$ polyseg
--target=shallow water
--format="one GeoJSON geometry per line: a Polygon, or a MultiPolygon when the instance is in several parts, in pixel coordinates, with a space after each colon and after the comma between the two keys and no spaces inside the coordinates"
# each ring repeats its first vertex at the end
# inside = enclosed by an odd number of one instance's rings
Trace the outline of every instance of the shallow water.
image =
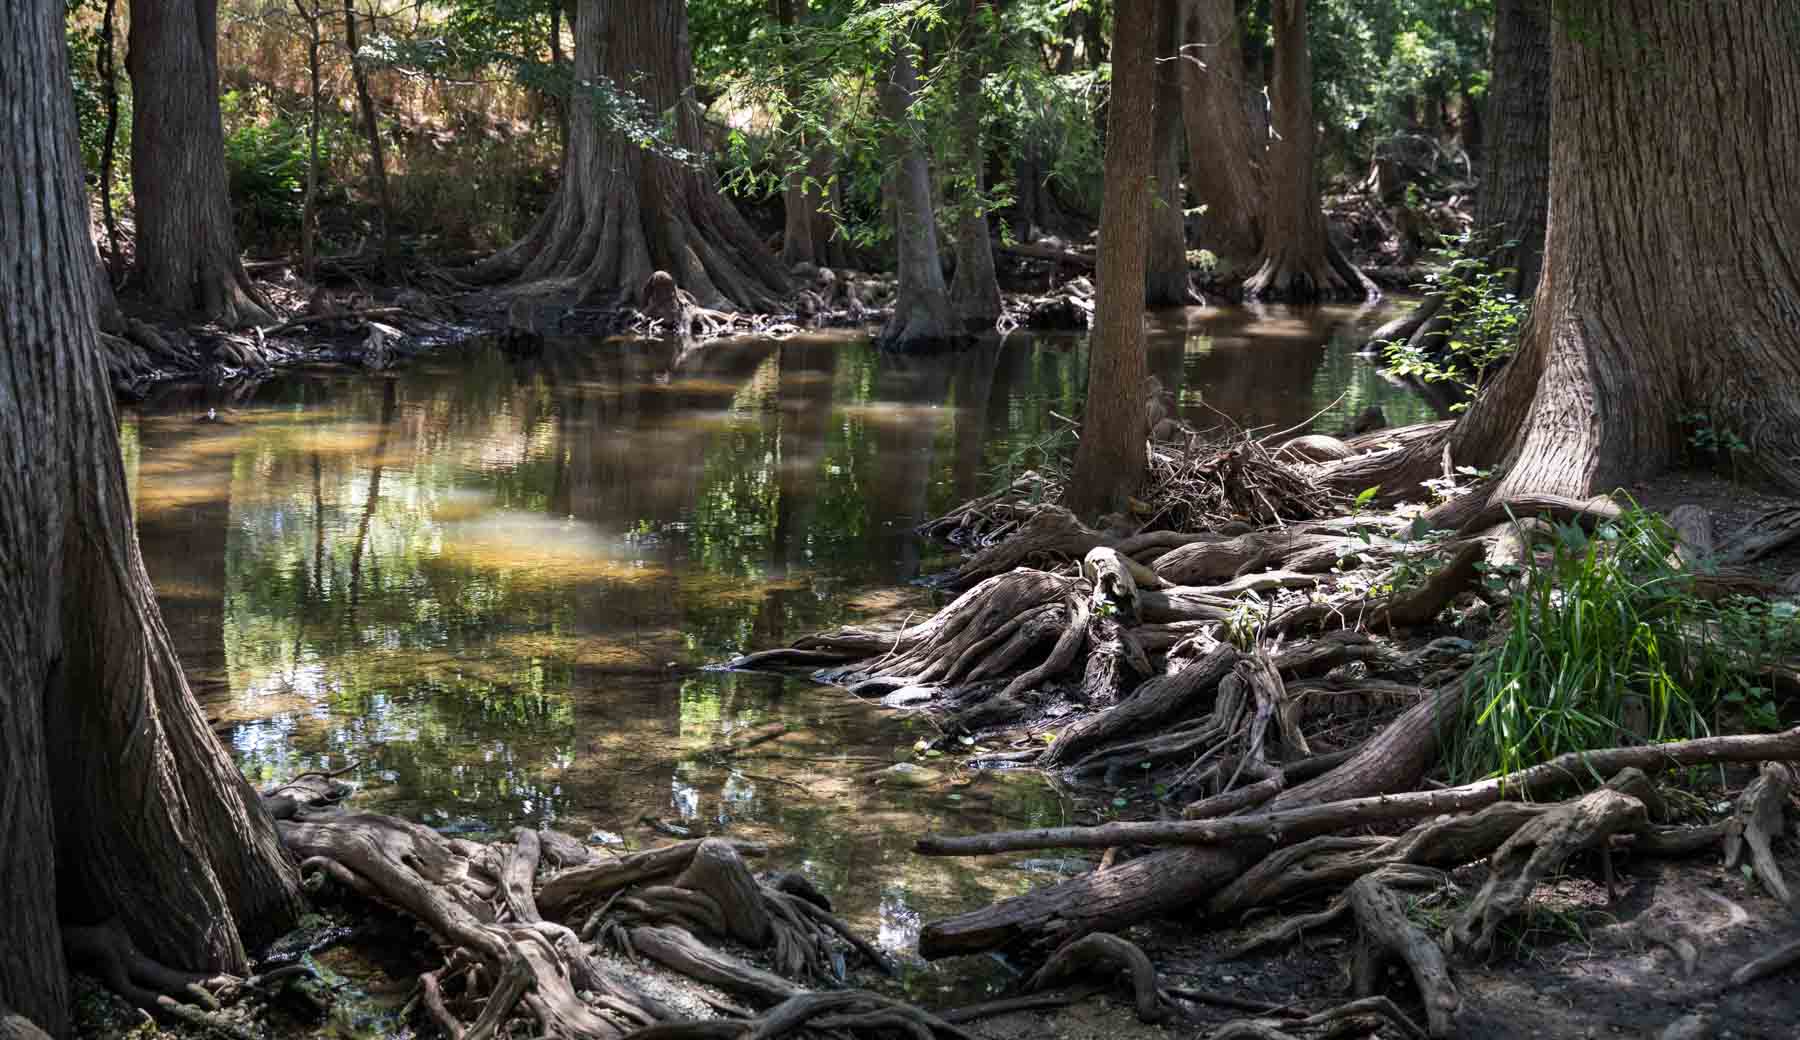
{"type": "MultiPolygon", "coordinates": [[[[1042,778],[1028,773],[876,775],[904,758],[929,726],[799,679],[708,671],[702,666],[855,618],[933,605],[914,580],[940,562],[910,528],[1022,467],[1082,408],[1086,350],[1077,337],[1016,337],[959,355],[884,357],[858,337],[718,342],[678,358],[663,345],[614,341],[553,342],[542,361],[514,362],[481,347],[449,352],[391,375],[292,372],[239,401],[182,389],[128,412],[122,428],[144,555],[195,690],[254,782],[354,764],[360,804],[461,833],[503,832],[521,822],[635,844],[659,839],[640,818],[771,842],[777,862],[811,872],[854,922],[897,951],[911,948],[920,921],[1009,895],[1077,865],[1043,858],[998,870],[912,856],[909,843],[924,831],[1062,824],[1073,810],[1042,778]],[[787,734],[728,760],[708,751],[733,732],[785,722],[787,734]],[[211,406],[223,422],[196,421],[211,406]]],[[[1430,417],[1425,404],[1382,378],[1354,344],[1392,310],[1196,310],[1158,317],[1150,364],[1190,418],[1210,426],[1215,408],[1250,426],[1290,427],[1323,410],[1317,428],[1334,432],[1371,403],[1397,424],[1430,417]]]]}

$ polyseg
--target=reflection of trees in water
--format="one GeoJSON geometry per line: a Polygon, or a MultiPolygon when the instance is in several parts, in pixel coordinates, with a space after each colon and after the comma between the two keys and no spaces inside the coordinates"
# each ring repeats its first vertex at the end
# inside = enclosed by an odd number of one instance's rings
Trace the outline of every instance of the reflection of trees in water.
{"type": "MultiPolygon", "coordinates": [[[[983,491],[1010,452],[1063,426],[1050,413],[1076,415],[1083,395],[1085,354],[1077,338],[1009,339],[957,354],[897,359],[836,339],[712,343],[679,359],[662,343],[559,344],[529,364],[481,354],[383,379],[291,380],[260,391],[270,408],[217,427],[174,418],[145,421],[144,501],[167,489],[187,513],[144,517],[145,555],[167,598],[187,588],[212,589],[177,639],[192,664],[210,638],[238,688],[221,696],[233,717],[279,721],[239,740],[251,764],[284,770],[370,753],[404,803],[470,815],[571,810],[575,802],[665,807],[672,789],[672,750],[713,727],[779,717],[844,747],[892,740],[892,731],[835,729],[814,698],[784,687],[738,686],[697,695],[669,677],[667,662],[710,659],[837,622],[849,595],[915,575],[921,565],[912,525],[955,500],[983,491]],[[197,450],[213,436],[232,438],[226,450],[197,450]]],[[[1152,364],[1170,386],[1206,382],[1209,402],[1233,392],[1267,405],[1273,381],[1289,383],[1294,398],[1246,421],[1283,422],[1285,407],[1309,415],[1320,392],[1319,341],[1289,343],[1243,331],[1246,344],[1198,358],[1177,338],[1153,345],[1152,364]]],[[[801,798],[784,811],[826,858],[836,831],[801,798]]],[[[681,781],[698,792],[706,812],[720,811],[725,773],[689,766],[681,781]]],[[[732,813],[749,813],[771,790],[763,781],[737,779],[732,813]]],[[[845,792],[850,805],[893,811],[893,793],[845,792]]]]}

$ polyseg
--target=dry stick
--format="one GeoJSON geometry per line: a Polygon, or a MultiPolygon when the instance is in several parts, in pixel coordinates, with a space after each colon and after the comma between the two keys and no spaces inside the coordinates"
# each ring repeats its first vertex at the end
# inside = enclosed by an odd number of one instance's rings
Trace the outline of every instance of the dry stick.
{"type": "Polygon", "coordinates": [[[1550,761],[1506,776],[1449,789],[1358,798],[1263,814],[1190,821],[1121,822],[1090,827],[1060,827],[957,837],[931,836],[920,839],[914,850],[923,855],[966,856],[1051,848],[1103,848],[1115,845],[1205,845],[1257,838],[1286,842],[1376,822],[1479,809],[1510,796],[1528,798],[1564,784],[1609,776],[1625,768],[1652,770],[1729,762],[1800,759],[1800,726],[1777,734],[1710,737],[1672,743],[1569,753],[1550,761]]]}

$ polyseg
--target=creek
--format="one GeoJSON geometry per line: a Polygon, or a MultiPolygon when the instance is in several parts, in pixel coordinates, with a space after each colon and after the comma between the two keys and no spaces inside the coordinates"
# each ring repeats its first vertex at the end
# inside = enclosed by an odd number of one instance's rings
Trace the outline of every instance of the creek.
{"type": "MultiPolygon", "coordinates": [[[[1083,337],[1015,335],[957,355],[893,358],[852,334],[808,334],[784,340],[722,340],[682,354],[651,342],[553,340],[540,360],[516,361],[477,343],[378,376],[335,370],[292,371],[243,393],[175,386],[126,412],[121,427],[143,554],[195,693],[253,783],[348,766],[360,808],[403,815],[450,833],[482,837],[522,824],[554,827],[619,848],[662,840],[646,823],[770,842],[776,863],[808,872],[853,925],[903,955],[913,947],[919,922],[1012,895],[1083,864],[1040,857],[989,870],[909,852],[920,834],[1082,823],[1050,781],[1031,772],[964,774],[931,759],[897,773],[928,724],[798,678],[713,671],[705,666],[839,623],[934,607],[919,579],[945,560],[911,528],[1035,463],[1082,410],[1086,360],[1083,337]],[[733,756],[713,753],[722,741],[781,723],[786,732],[733,756]]],[[[1335,433],[1373,404],[1396,426],[1433,417],[1415,394],[1386,380],[1357,345],[1394,307],[1207,309],[1156,316],[1149,362],[1187,419],[1207,427],[1223,412],[1249,427],[1288,428],[1323,410],[1315,429],[1335,433]]]]}

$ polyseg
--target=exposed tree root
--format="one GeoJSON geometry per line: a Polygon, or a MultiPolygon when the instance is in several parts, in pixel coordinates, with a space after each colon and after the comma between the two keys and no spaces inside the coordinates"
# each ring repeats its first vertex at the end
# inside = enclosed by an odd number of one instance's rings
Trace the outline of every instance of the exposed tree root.
{"type": "Polygon", "coordinates": [[[1739,796],[1732,820],[1728,824],[1724,840],[1724,864],[1727,869],[1737,869],[1747,846],[1755,879],[1773,896],[1789,906],[1793,905],[1793,896],[1784,878],[1772,849],[1772,842],[1785,832],[1784,813],[1789,795],[1795,785],[1792,768],[1780,762],[1764,762],[1758,777],[1739,796]]]}
{"type": "Polygon", "coordinates": [[[1155,970],[1149,959],[1138,946],[1116,936],[1104,933],[1094,933],[1072,941],[1054,952],[1033,977],[1028,989],[1043,990],[1083,972],[1092,972],[1103,965],[1129,973],[1138,1018],[1145,1023],[1160,1022],[1166,1018],[1168,1010],[1159,989],[1155,970]]]}
{"type": "Polygon", "coordinates": [[[140,951],[122,927],[110,922],[96,926],[63,928],[64,953],[72,964],[91,972],[113,991],[136,1007],[238,1040],[255,1040],[255,1034],[240,1025],[217,1014],[221,1006],[217,993],[240,985],[242,980],[227,976],[209,977],[170,969],[140,951]]]}
{"type": "Polygon", "coordinates": [[[1720,989],[1736,988],[1787,970],[1800,962],[1800,939],[1784,945],[1737,968],[1720,989]]]}
{"type": "Polygon", "coordinates": [[[1240,1020],[1226,1024],[1210,1034],[1211,1040],[1294,1040],[1294,1032],[1323,1031],[1325,1035],[1340,1035],[1346,1025],[1354,1035],[1378,1028],[1383,1021],[1393,1025],[1406,1037],[1423,1040],[1428,1034],[1386,997],[1377,996],[1357,999],[1320,1013],[1289,1022],[1266,1019],[1240,1020]]]}
{"type": "Polygon", "coordinates": [[[1643,802],[1616,790],[1604,788],[1545,813],[1521,826],[1490,858],[1489,874],[1480,892],[1452,926],[1452,938],[1458,948],[1482,957],[1491,951],[1495,934],[1501,923],[1520,912],[1537,883],[1554,872],[1572,854],[1597,847],[1605,852],[1606,842],[1613,834],[1641,829],[1648,820],[1643,802]]]}
{"type": "Polygon", "coordinates": [[[1382,971],[1388,959],[1404,961],[1419,989],[1426,1012],[1428,1031],[1434,1039],[1455,1036],[1455,1017],[1461,1003],[1439,945],[1408,919],[1405,908],[1395,894],[1371,875],[1358,880],[1349,887],[1348,902],[1359,925],[1360,937],[1352,968],[1353,988],[1358,997],[1371,997],[1380,986],[1382,971]]]}
{"type": "MultiPolygon", "coordinates": [[[[1351,908],[1349,889],[1345,887],[1319,911],[1288,916],[1276,924],[1249,937],[1220,956],[1221,961],[1235,960],[1264,947],[1284,944],[1294,941],[1308,932],[1336,924],[1351,908]]],[[[1443,872],[1432,868],[1414,866],[1399,862],[1390,862],[1374,867],[1370,872],[1362,874],[1360,880],[1372,879],[1386,888],[1422,887],[1437,889],[1449,886],[1449,880],[1443,872]]],[[[1337,838],[1333,839],[1314,839],[1315,842],[1336,841],[1345,843],[1382,840],[1375,839],[1337,838]]],[[[1346,849],[1356,849],[1354,845],[1346,845],[1346,849]]]]}
{"type": "MultiPolygon", "coordinates": [[[[777,876],[769,885],[755,881],[741,857],[762,849],[710,837],[600,862],[570,848],[572,839],[519,828],[509,846],[491,847],[445,838],[408,821],[377,815],[320,816],[281,824],[284,843],[303,860],[303,870],[336,879],[352,892],[407,913],[424,925],[448,950],[447,965],[420,978],[420,1005],[438,1028],[461,1040],[488,1040],[508,1031],[514,1014],[530,1016],[541,1033],[564,1038],[613,1038],[653,1028],[668,1036],[776,1035],[784,1029],[778,1008],[763,1019],[734,1023],[686,1022],[601,958],[585,939],[553,917],[581,915],[588,904],[603,903],[588,919],[583,934],[697,981],[723,988],[762,1004],[781,1004],[812,996],[811,983],[838,978],[843,957],[836,944],[869,954],[885,970],[885,961],[819,904],[827,902],[814,888],[777,876]],[[769,952],[776,970],[768,972],[696,936],[769,952]],[[577,864],[540,882],[537,873],[546,848],[561,862],[577,864]],[[478,1004],[481,1012],[465,1029],[454,1009],[478,1004]]],[[[835,1003],[835,1029],[873,1035],[911,1015],[929,1032],[931,1024],[900,1004],[835,1003]]]]}

